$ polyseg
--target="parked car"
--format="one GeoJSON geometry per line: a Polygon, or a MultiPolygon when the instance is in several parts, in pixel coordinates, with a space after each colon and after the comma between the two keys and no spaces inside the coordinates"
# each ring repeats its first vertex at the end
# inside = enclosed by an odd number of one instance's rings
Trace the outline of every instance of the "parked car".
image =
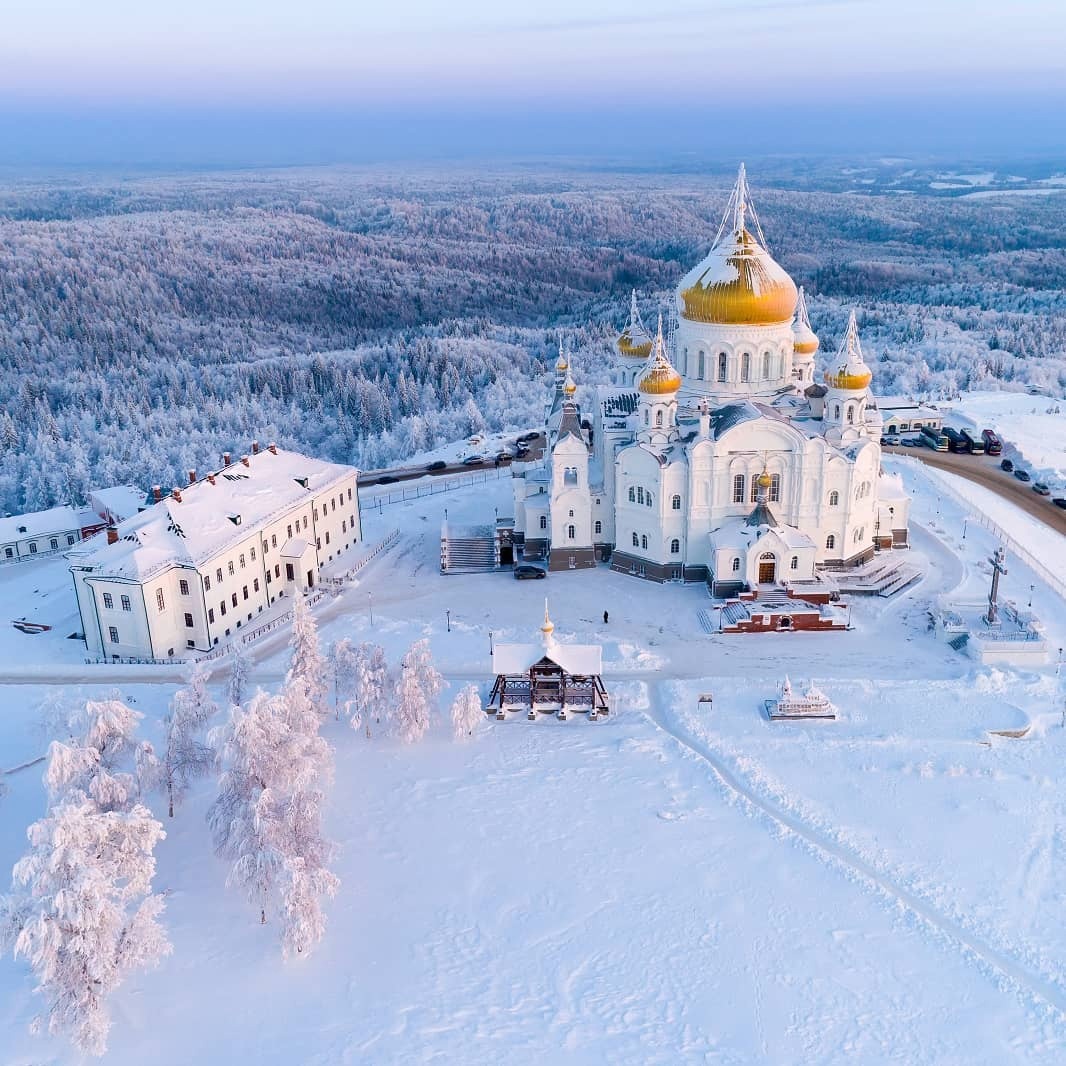
{"type": "Polygon", "coordinates": [[[890,435],[884,439],[887,444],[892,446],[896,446],[900,445],[900,437],[895,435],[890,435]]]}
{"type": "Polygon", "coordinates": [[[483,456],[477,455],[471,455],[462,460],[462,465],[479,465],[484,464],[485,460],[483,456]]]}
{"type": "Polygon", "coordinates": [[[1013,472],[1014,466],[1012,460],[1008,459],[1003,459],[1000,464],[1002,470],[1009,473],[1013,472]]]}
{"type": "Polygon", "coordinates": [[[514,567],[513,575],[516,580],[535,579],[541,579],[546,577],[546,571],[541,567],[529,564],[519,564],[514,567]]]}
{"type": "Polygon", "coordinates": [[[1037,482],[1032,485],[1032,490],[1038,494],[1045,497],[1050,496],[1050,490],[1046,483],[1041,482],[1037,482]]]}
{"type": "Polygon", "coordinates": [[[535,432],[530,432],[523,435],[518,438],[518,442],[532,442],[540,437],[540,432],[534,431],[535,432]]]}
{"type": "Polygon", "coordinates": [[[907,437],[902,439],[900,443],[905,447],[918,447],[922,445],[920,439],[907,437]]]}
{"type": "Polygon", "coordinates": [[[1015,478],[1023,482],[1030,482],[1031,478],[1029,474],[1026,470],[1017,467],[1013,472],[1015,478]]]}
{"type": "Polygon", "coordinates": [[[428,464],[425,468],[425,470],[430,472],[447,469],[447,463],[443,460],[437,460],[428,464]]]}
{"type": "Polygon", "coordinates": [[[377,479],[377,484],[392,484],[397,483],[399,479],[397,477],[390,475],[384,475],[377,479]]]}
{"type": "Polygon", "coordinates": [[[1062,509],[1066,510],[1066,497],[1054,497],[1051,502],[1056,506],[1062,509]]]}
{"type": "Polygon", "coordinates": [[[509,451],[503,450],[496,454],[495,458],[497,462],[510,462],[515,456],[509,451]]]}

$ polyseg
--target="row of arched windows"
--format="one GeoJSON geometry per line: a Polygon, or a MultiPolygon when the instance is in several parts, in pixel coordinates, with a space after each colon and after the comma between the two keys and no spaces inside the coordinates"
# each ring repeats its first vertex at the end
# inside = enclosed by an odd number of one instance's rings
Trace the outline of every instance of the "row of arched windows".
{"type": "Polygon", "coordinates": [[[865,530],[864,527],[859,527],[854,531],[853,536],[853,542],[861,542],[864,538],[864,534],[865,530]]]}
{"type": "Polygon", "coordinates": [[[856,486],[855,498],[858,500],[867,497],[870,493],[872,486],[870,481],[865,481],[856,486]]]}
{"type": "MultiPolygon", "coordinates": [[[[634,531],[632,534],[632,546],[646,551],[648,548],[648,539],[646,535],[639,535],[634,531]]],[[[681,548],[680,540],[677,538],[673,538],[670,543],[670,553],[675,555],[680,554],[681,548]]]]}
{"type": "MultiPolygon", "coordinates": [[[[701,350],[693,360],[686,348],[685,353],[685,362],[687,373],[701,380],[708,380],[708,359],[706,353],[701,350]]],[[[729,372],[730,356],[724,352],[719,352],[715,364],[715,379],[719,382],[729,381],[729,372]]],[[[744,382],[752,381],[753,356],[746,352],[739,356],[739,381],[744,382]]],[[[770,380],[775,374],[773,352],[767,351],[762,354],[761,360],[762,380],[770,380]]]]}
{"type": "Polygon", "coordinates": [[[650,490],[646,490],[642,487],[638,487],[630,486],[628,493],[629,502],[648,506],[649,507],[653,506],[653,494],[650,490]]]}

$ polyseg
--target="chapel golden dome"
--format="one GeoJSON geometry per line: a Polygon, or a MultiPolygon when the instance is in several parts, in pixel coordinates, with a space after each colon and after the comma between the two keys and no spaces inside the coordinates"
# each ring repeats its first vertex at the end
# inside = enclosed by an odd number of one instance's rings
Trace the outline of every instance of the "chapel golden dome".
{"type": "Polygon", "coordinates": [[[766,489],[770,488],[772,484],[772,479],[770,474],[765,469],[756,477],[756,483],[758,487],[766,489]]]}
{"type": "Polygon", "coordinates": [[[577,385],[568,372],[564,385],[564,392],[566,396],[571,398],[577,393],[577,385]]]}
{"type": "Polygon", "coordinates": [[[824,380],[830,387],[843,390],[860,390],[868,387],[872,379],[872,372],[865,362],[859,339],[856,316],[854,310],[850,313],[846,332],[831,369],[825,372],[824,380]]]}
{"type": "Polygon", "coordinates": [[[667,396],[676,394],[682,384],[682,378],[670,362],[666,354],[662,330],[662,319],[660,314],[657,333],[654,345],[654,354],[638,378],[637,387],[642,394],[653,396],[667,396]]]}
{"type": "Polygon", "coordinates": [[[634,289],[631,294],[631,305],[629,318],[626,325],[616,341],[616,346],[619,352],[623,357],[635,359],[647,359],[652,350],[654,342],[652,337],[642,322],[637,305],[636,292],[634,289]]]}
{"type": "Polygon", "coordinates": [[[820,341],[811,326],[806,306],[804,288],[800,286],[796,312],[796,322],[793,328],[794,340],[794,352],[799,355],[812,356],[816,353],[820,345],[820,341]]]}

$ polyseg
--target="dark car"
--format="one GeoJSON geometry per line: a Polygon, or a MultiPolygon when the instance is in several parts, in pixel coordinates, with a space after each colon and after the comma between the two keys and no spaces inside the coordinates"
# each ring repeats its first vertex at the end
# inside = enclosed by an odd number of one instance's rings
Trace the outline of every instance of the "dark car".
{"type": "Polygon", "coordinates": [[[905,447],[917,447],[921,446],[921,441],[915,438],[907,437],[900,441],[901,445],[905,447]]]}
{"type": "Polygon", "coordinates": [[[1009,473],[1013,472],[1014,466],[1012,460],[1008,459],[1003,459],[1000,464],[1001,469],[1009,473]]]}
{"type": "Polygon", "coordinates": [[[1032,490],[1038,494],[1045,497],[1050,496],[1050,489],[1044,482],[1037,482],[1032,485],[1032,490]]]}
{"type": "Polygon", "coordinates": [[[1029,482],[1031,479],[1030,474],[1024,469],[1017,468],[1013,472],[1015,478],[1023,482],[1029,482]]]}
{"type": "Polygon", "coordinates": [[[392,484],[397,483],[399,479],[397,477],[390,475],[386,475],[378,478],[377,481],[378,484],[392,484]]]}
{"type": "Polygon", "coordinates": [[[518,442],[531,442],[538,439],[540,436],[540,431],[533,431],[535,432],[530,432],[523,435],[518,438],[518,442]]]}
{"type": "Polygon", "coordinates": [[[543,568],[529,564],[519,564],[514,567],[513,575],[516,580],[535,579],[541,579],[547,576],[546,572],[543,568]]]}
{"type": "Polygon", "coordinates": [[[1056,506],[1062,509],[1066,510],[1066,497],[1054,497],[1051,502],[1056,506]]]}
{"type": "Polygon", "coordinates": [[[462,465],[482,465],[485,461],[484,457],[479,455],[471,455],[462,460],[462,465]]]}
{"type": "Polygon", "coordinates": [[[498,453],[495,458],[497,462],[508,462],[514,458],[514,454],[505,450],[498,453]]]}
{"type": "Polygon", "coordinates": [[[447,469],[447,463],[443,460],[438,460],[428,464],[425,468],[425,470],[430,472],[447,469]]]}

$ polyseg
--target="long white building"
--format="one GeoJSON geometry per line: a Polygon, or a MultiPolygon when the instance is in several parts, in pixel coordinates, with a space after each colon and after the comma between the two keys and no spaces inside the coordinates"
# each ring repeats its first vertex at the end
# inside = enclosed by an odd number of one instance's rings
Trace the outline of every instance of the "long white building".
{"type": "Polygon", "coordinates": [[[654,580],[706,581],[717,595],[782,588],[816,595],[820,570],[859,565],[879,549],[907,546],[909,499],[898,478],[881,471],[882,416],[870,387],[873,374],[863,355],[854,314],[819,383],[815,383],[815,356],[820,344],[811,328],[801,290],[767,252],[742,170],[709,255],[680,282],[676,295],[678,326],[668,347],[660,323],[657,337],[644,328],[634,298],[629,321],[619,339],[614,387],[588,390],[583,407],[565,355],[559,359],[556,393],[548,418],[550,454],[542,465],[517,472],[515,479],[515,539],[527,556],[546,553],[552,571],[584,568],[609,558],[614,569],[654,580]]]}
{"type": "Polygon", "coordinates": [[[156,502],[86,544],[84,553],[72,554],[71,568],[88,651],[110,657],[169,658],[191,651],[207,651],[251,623],[276,600],[316,586],[323,566],[338,559],[362,542],[356,469],[268,446],[265,450],[254,443],[250,452],[233,461],[227,453],[222,467],[200,479],[190,470],[189,483],[166,494],[155,488],[156,502]]]}

